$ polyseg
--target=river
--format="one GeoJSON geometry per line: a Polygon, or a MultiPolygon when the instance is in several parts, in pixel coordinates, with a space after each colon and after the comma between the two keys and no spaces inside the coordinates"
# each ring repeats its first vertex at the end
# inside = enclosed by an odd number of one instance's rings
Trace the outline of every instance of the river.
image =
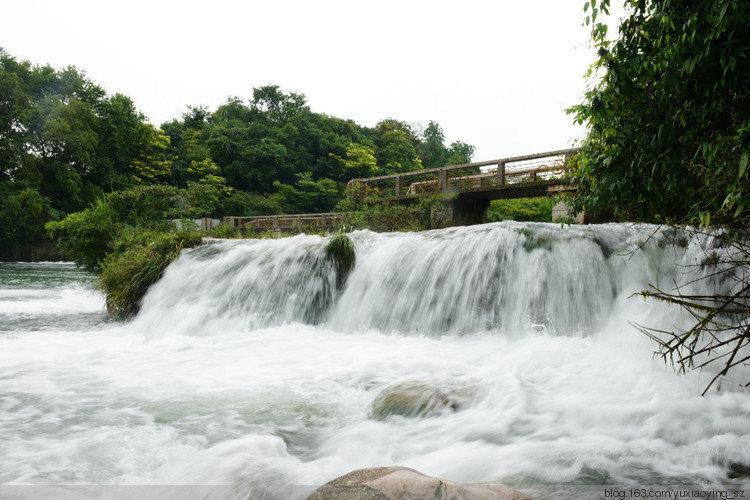
{"type": "MultiPolygon", "coordinates": [[[[747,491],[748,477],[728,478],[733,468],[750,465],[750,393],[740,385],[750,378],[747,367],[739,367],[702,397],[701,392],[713,376],[712,368],[680,374],[652,354],[657,347],[634,324],[670,330],[691,324],[678,308],[632,296],[652,283],[665,288],[711,274],[710,266],[695,266],[705,258],[705,241],[646,225],[620,224],[575,227],[546,224],[499,223],[415,233],[352,232],[358,262],[342,289],[337,289],[334,267],[325,259],[325,238],[304,235],[276,240],[216,240],[184,252],[146,296],[140,314],[129,322],[109,321],[91,276],[67,263],[0,264],[0,497],[17,498],[101,498],[101,487],[127,498],[233,498],[301,500],[318,485],[358,468],[399,464],[435,476],[462,482],[499,481],[539,498],[581,498],[584,490],[601,499],[606,484],[612,497],[644,486],[679,486],[705,492],[747,491]],[[406,393],[421,399],[416,408],[378,406],[392,394],[398,399],[406,393]]],[[[704,293],[723,283],[701,279],[688,286],[704,293]]]]}

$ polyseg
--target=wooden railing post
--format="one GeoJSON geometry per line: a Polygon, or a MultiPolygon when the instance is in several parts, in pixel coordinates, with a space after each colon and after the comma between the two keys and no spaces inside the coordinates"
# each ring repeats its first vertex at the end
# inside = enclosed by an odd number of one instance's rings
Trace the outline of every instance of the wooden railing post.
{"type": "Polygon", "coordinates": [[[399,198],[402,194],[402,178],[400,175],[396,177],[395,196],[399,198]]]}
{"type": "Polygon", "coordinates": [[[505,162],[500,162],[498,163],[497,172],[497,187],[501,187],[505,185],[505,162]]]}
{"type": "Polygon", "coordinates": [[[447,189],[447,172],[445,168],[443,168],[438,171],[438,192],[445,192],[447,189]]]}

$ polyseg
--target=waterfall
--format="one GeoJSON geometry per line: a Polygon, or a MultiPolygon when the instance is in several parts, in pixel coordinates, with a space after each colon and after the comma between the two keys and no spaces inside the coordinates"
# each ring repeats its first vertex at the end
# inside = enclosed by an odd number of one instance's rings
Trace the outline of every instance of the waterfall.
{"type": "Polygon", "coordinates": [[[357,250],[357,263],[342,290],[336,289],[335,268],[324,256],[325,239],[315,235],[273,240],[213,240],[198,248],[186,251],[145,298],[143,309],[135,324],[147,331],[193,334],[209,334],[291,324],[325,325],[337,331],[354,332],[370,330],[436,337],[489,331],[499,335],[512,336],[541,331],[552,335],[585,336],[600,330],[616,307],[624,307],[631,295],[654,285],[693,281],[689,260],[699,256],[684,234],[647,225],[564,226],[549,224],[502,223],[418,233],[374,233],[362,230],[351,234],[357,250]]]}
{"type": "Polygon", "coordinates": [[[318,485],[358,468],[399,465],[458,482],[498,481],[520,489],[537,500],[594,497],[651,486],[669,485],[699,493],[735,491],[747,486],[750,461],[750,399],[743,385],[750,377],[748,366],[740,366],[721,379],[704,398],[700,394],[719,367],[679,373],[652,354],[657,346],[638,326],[670,332],[691,327],[695,320],[677,306],[632,295],[651,286],[691,294],[728,293],[737,285],[729,274],[717,272],[717,257],[733,251],[714,238],[650,225],[626,224],[580,226],[506,222],[415,233],[352,232],[357,264],[344,281],[326,255],[326,237],[304,235],[274,240],[215,240],[183,252],[145,296],[140,313],[130,322],[109,322],[88,278],[61,264],[1,267],[0,305],[0,497],[37,498],[45,492],[19,485],[76,485],[79,496],[129,498],[235,498],[302,500],[318,485]],[[130,485],[167,485],[159,489],[127,489],[130,485]],[[118,497],[108,485],[123,485],[126,494],[118,497]]]}

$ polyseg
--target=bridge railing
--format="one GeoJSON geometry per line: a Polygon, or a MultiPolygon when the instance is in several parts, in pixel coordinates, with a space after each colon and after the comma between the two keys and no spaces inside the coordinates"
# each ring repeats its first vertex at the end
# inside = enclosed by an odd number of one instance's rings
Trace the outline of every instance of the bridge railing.
{"type": "Polygon", "coordinates": [[[230,216],[224,217],[224,224],[237,228],[250,228],[261,230],[292,231],[309,230],[331,230],[336,228],[340,223],[342,219],[342,214],[332,213],[317,213],[315,214],[275,215],[259,216],[230,216]]]}
{"type": "Polygon", "coordinates": [[[547,181],[562,177],[572,157],[577,152],[578,148],[567,149],[460,165],[443,167],[364,179],[353,179],[348,183],[347,196],[351,201],[373,201],[402,200],[441,193],[477,191],[502,189],[517,183],[547,181]]]}

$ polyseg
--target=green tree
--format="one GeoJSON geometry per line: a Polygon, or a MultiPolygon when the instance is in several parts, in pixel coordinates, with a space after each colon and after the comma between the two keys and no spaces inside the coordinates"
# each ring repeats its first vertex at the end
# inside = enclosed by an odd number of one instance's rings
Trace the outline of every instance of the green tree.
{"type": "Polygon", "coordinates": [[[422,134],[423,139],[418,146],[418,151],[423,167],[428,169],[447,165],[448,152],[444,144],[444,134],[442,129],[435,121],[430,121],[427,127],[422,134]]]}
{"type": "Polygon", "coordinates": [[[60,250],[64,256],[74,259],[76,264],[94,272],[99,270],[102,260],[113,250],[114,242],[122,230],[117,213],[106,199],[100,199],[89,208],[82,211],[69,214],[61,221],[54,221],[47,224],[47,229],[52,237],[57,239],[60,250]]]}
{"type": "Polygon", "coordinates": [[[297,182],[293,185],[289,185],[278,182],[273,183],[278,193],[270,197],[278,202],[285,213],[313,213],[330,211],[342,197],[343,187],[330,179],[321,179],[313,182],[311,173],[307,172],[298,176],[297,182]]]}
{"type": "Polygon", "coordinates": [[[132,167],[135,172],[133,176],[133,180],[135,184],[146,185],[164,183],[169,177],[171,173],[171,162],[166,153],[170,139],[161,129],[156,129],[152,124],[144,124],[143,127],[141,143],[141,154],[132,162],[132,167]]]}
{"type": "Polygon", "coordinates": [[[301,112],[310,110],[306,105],[306,99],[304,95],[292,92],[288,93],[284,93],[278,85],[268,85],[253,89],[252,108],[264,114],[270,121],[288,121],[292,116],[301,112]]]}
{"type": "Polygon", "coordinates": [[[342,164],[344,173],[342,177],[347,179],[360,178],[365,178],[379,175],[379,171],[374,149],[357,143],[350,143],[346,150],[346,158],[341,158],[331,153],[331,155],[337,158],[342,164]]]}
{"type": "Polygon", "coordinates": [[[136,110],[134,102],[126,96],[119,93],[101,100],[95,105],[98,121],[96,128],[97,141],[95,167],[91,172],[87,172],[84,177],[97,186],[116,190],[125,189],[130,185],[132,173],[131,166],[135,159],[142,153],[145,116],[136,110]]]}
{"type": "Polygon", "coordinates": [[[423,169],[417,150],[418,139],[408,124],[390,118],[379,123],[376,128],[376,138],[375,138],[377,165],[383,175],[406,172],[423,169]]]}
{"type": "Polygon", "coordinates": [[[631,0],[626,2],[627,15],[620,25],[618,39],[607,40],[607,25],[596,20],[609,10],[609,0],[586,2],[587,23],[593,23],[592,37],[599,54],[588,76],[601,75],[601,79],[588,90],[582,103],[570,109],[577,121],[589,127],[589,133],[580,153],[575,178],[579,186],[573,205],[579,210],[613,210],[643,219],[682,222],[699,220],[706,224],[713,220],[747,226],[748,220],[748,158],[750,148],[750,3],[738,0],[631,0]]]}
{"type": "Polygon", "coordinates": [[[448,157],[446,163],[448,165],[458,165],[471,163],[475,149],[472,145],[459,141],[452,142],[448,151],[448,157]]]}

